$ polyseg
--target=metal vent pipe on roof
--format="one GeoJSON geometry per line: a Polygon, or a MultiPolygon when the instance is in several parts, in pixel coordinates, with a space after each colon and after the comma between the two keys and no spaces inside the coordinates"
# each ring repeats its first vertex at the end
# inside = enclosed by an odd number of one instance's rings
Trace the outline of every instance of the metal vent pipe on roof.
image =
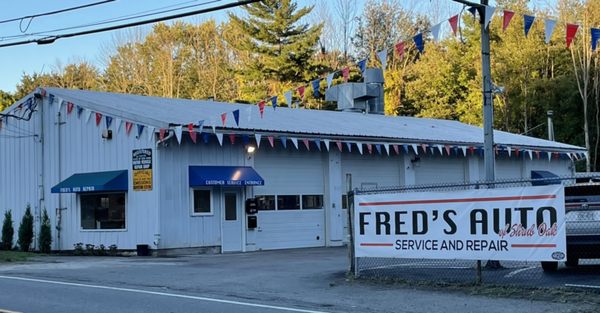
{"type": "Polygon", "coordinates": [[[325,100],[330,101],[337,102],[338,110],[348,112],[354,112],[374,114],[384,114],[384,77],[382,69],[371,68],[366,70],[363,76],[365,81],[356,83],[344,83],[339,85],[333,86],[327,90],[325,100]]]}

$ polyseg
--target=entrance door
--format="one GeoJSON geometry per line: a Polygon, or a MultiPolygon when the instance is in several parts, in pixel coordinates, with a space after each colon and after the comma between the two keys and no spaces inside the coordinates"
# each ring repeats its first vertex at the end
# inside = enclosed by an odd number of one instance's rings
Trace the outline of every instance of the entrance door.
{"type": "Polygon", "coordinates": [[[238,252],[242,251],[242,213],[240,201],[241,199],[241,193],[238,191],[224,190],[222,200],[223,218],[222,252],[238,252]]]}

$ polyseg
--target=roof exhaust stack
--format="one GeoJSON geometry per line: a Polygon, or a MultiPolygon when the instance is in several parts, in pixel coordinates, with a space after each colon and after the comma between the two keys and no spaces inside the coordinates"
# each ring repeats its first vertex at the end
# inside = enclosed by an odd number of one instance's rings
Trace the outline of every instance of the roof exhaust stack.
{"type": "Polygon", "coordinates": [[[364,74],[364,82],[354,83],[345,83],[333,86],[326,91],[325,100],[330,101],[337,102],[337,108],[342,111],[349,112],[356,112],[374,114],[384,114],[384,77],[382,69],[374,68],[368,68],[364,74]]]}

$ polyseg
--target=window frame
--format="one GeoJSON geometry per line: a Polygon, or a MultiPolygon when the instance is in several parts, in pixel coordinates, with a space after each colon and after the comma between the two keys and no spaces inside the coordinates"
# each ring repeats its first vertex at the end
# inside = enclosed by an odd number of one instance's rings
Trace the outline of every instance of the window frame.
{"type": "Polygon", "coordinates": [[[322,194],[301,194],[300,197],[301,206],[301,210],[321,210],[325,209],[324,195],[322,194]],[[321,207],[319,207],[305,208],[304,203],[304,197],[320,197],[321,205],[321,207]]]}
{"type": "Polygon", "coordinates": [[[254,197],[255,199],[259,197],[273,197],[273,209],[271,210],[262,210],[259,208],[258,207],[258,212],[276,212],[277,210],[277,195],[275,194],[262,194],[258,195],[255,195],[254,197]]]}
{"type": "Polygon", "coordinates": [[[210,216],[214,216],[214,199],[213,190],[212,188],[202,187],[193,187],[195,188],[190,188],[190,216],[195,217],[210,216]],[[208,212],[195,212],[195,191],[198,191],[197,190],[201,191],[202,190],[209,191],[209,201],[210,211],[208,212]]]}
{"type": "Polygon", "coordinates": [[[128,191],[114,191],[112,192],[97,192],[77,193],[76,199],[77,203],[77,209],[79,228],[80,232],[124,232],[128,231],[128,191]],[[125,199],[124,210],[124,228],[114,229],[84,229],[82,225],[82,213],[81,196],[90,195],[108,195],[110,194],[123,194],[125,199]]]}

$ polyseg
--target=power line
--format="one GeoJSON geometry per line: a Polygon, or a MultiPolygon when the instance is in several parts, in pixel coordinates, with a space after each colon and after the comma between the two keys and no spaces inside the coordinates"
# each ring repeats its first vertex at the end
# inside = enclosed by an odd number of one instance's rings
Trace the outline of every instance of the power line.
{"type": "Polygon", "coordinates": [[[102,20],[96,22],[60,28],[44,31],[16,35],[0,36],[0,41],[36,36],[41,37],[46,34],[68,30],[90,27],[135,19],[155,15],[201,6],[222,1],[223,0],[213,0],[191,5],[185,5],[187,4],[200,1],[198,0],[193,0],[180,3],[134,13],[120,16],[118,17],[102,20]]]}
{"type": "Polygon", "coordinates": [[[98,2],[77,6],[48,12],[25,16],[9,19],[4,20],[0,20],[0,24],[2,24],[16,21],[20,21],[20,27],[22,32],[26,32],[34,18],[39,17],[53,15],[66,12],[85,8],[99,5],[107,3],[117,1],[115,0],[104,0],[98,2]],[[24,20],[29,20],[25,30],[22,29],[22,24],[24,20]]]}
{"type": "Polygon", "coordinates": [[[187,12],[146,20],[112,26],[96,29],[64,34],[53,35],[38,39],[34,39],[9,43],[0,44],[0,48],[14,46],[24,45],[34,43],[41,45],[54,43],[57,39],[76,37],[91,34],[104,32],[143,25],[155,23],[168,20],[180,18],[212,12],[223,10],[262,1],[263,0],[239,0],[239,1],[226,4],[205,9],[203,9],[187,12]]]}

